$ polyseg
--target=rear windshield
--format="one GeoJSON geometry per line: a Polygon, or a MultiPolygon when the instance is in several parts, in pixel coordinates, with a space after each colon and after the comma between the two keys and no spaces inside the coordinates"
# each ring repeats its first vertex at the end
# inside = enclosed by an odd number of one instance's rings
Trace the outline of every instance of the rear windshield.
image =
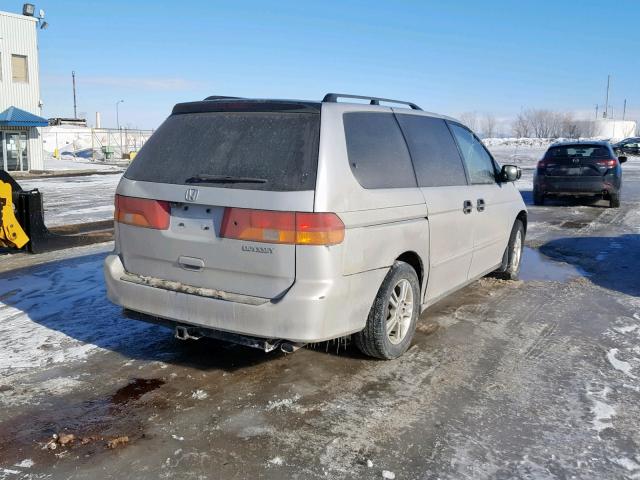
{"type": "Polygon", "coordinates": [[[125,177],[132,180],[183,185],[196,184],[226,188],[279,191],[314,190],[317,170],[320,114],[269,112],[208,112],[171,115],[148,140],[126,172],[125,177]]]}
{"type": "Polygon", "coordinates": [[[549,149],[546,155],[546,159],[561,158],[571,158],[575,157],[584,158],[610,158],[612,155],[607,147],[599,145],[575,145],[571,146],[563,146],[553,147],[549,149]]]}

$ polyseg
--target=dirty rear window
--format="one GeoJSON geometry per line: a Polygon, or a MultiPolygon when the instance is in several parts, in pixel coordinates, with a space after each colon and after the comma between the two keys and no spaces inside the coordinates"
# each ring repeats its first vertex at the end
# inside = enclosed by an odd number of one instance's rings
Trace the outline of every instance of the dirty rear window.
{"type": "Polygon", "coordinates": [[[257,112],[208,112],[171,115],[151,137],[140,151],[126,172],[125,177],[132,180],[183,185],[193,184],[193,178],[226,177],[235,180],[226,182],[199,183],[203,186],[258,190],[281,191],[314,190],[317,170],[320,115],[307,113],[257,112]]]}
{"type": "Polygon", "coordinates": [[[604,146],[598,145],[580,145],[578,146],[574,145],[572,146],[565,146],[553,147],[549,149],[546,155],[546,159],[557,158],[577,157],[584,158],[611,158],[612,154],[608,151],[610,150],[604,146]]]}

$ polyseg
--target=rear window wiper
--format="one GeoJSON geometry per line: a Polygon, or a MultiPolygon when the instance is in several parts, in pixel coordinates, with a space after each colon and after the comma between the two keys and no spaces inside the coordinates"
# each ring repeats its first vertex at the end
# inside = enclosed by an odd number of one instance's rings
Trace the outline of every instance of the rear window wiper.
{"type": "Polygon", "coordinates": [[[267,183],[267,179],[260,178],[246,177],[223,175],[212,175],[200,174],[186,179],[185,183],[189,184],[200,183],[217,183],[221,184],[228,183],[256,183],[258,184],[267,183]]]}

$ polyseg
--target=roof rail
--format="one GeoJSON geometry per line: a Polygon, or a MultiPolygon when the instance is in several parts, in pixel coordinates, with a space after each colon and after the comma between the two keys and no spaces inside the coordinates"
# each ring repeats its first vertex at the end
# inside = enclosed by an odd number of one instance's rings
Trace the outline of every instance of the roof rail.
{"type": "Polygon", "coordinates": [[[404,101],[389,99],[385,98],[364,96],[345,94],[333,93],[329,93],[324,96],[322,102],[328,102],[337,103],[339,98],[349,98],[354,99],[369,100],[371,105],[379,105],[381,101],[383,102],[399,104],[410,106],[409,107],[414,110],[422,110],[419,106],[413,103],[404,101]]]}
{"type": "Polygon", "coordinates": [[[228,96],[209,96],[204,99],[205,101],[222,100],[230,100],[243,99],[242,97],[228,96]]]}

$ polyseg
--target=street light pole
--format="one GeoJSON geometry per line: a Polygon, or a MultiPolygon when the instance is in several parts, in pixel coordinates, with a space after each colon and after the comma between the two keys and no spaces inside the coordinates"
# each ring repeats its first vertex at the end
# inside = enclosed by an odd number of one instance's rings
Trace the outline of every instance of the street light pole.
{"type": "Polygon", "coordinates": [[[119,108],[118,108],[120,103],[124,103],[124,100],[118,100],[120,101],[116,102],[116,117],[117,127],[118,131],[120,129],[119,118],[119,108]]]}
{"type": "Polygon", "coordinates": [[[122,133],[120,129],[119,118],[119,108],[118,108],[120,103],[124,103],[124,100],[119,100],[116,104],[116,117],[117,127],[120,133],[120,143],[121,157],[123,156],[124,150],[122,143],[122,133]]]}

